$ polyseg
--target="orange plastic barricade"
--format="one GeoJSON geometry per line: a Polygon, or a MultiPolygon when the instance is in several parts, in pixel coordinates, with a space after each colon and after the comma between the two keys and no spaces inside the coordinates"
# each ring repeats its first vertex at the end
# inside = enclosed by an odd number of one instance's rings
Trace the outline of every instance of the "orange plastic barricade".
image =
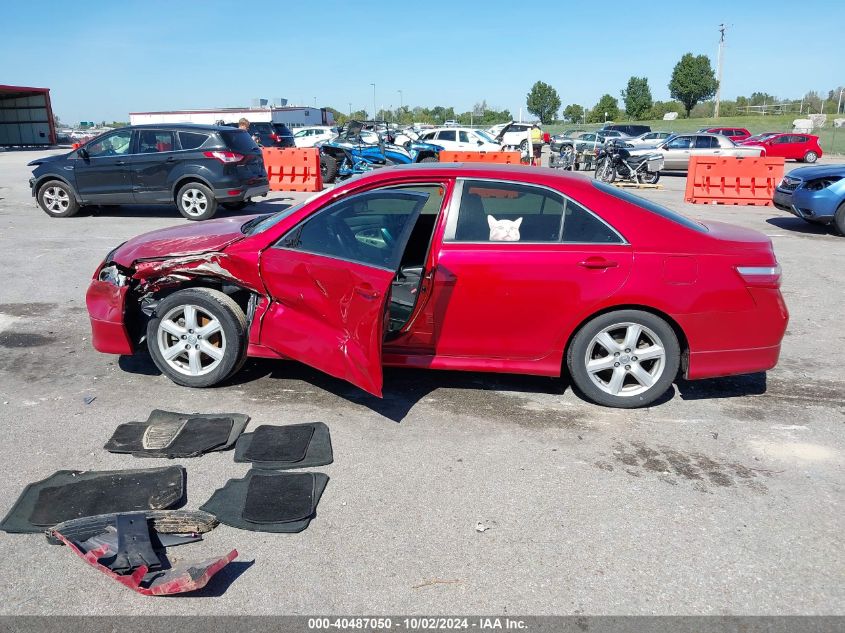
{"type": "Polygon", "coordinates": [[[784,158],[775,158],[747,157],[749,158],[697,156],[690,159],[684,200],[688,202],[703,204],[718,204],[771,206],[774,192],[784,173],[784,158]]]}
{"type": "Polygon", "coordinates": [[[262,151],[264,163],[268,175],[270,191],[299,191],[308,192],[321,191],[323,187],[320,165],[319,150],[315,148],[265,148],[262,151]]]}
{"type": "Polygon", "coordinates": [[[521,156],[519,152],[471,152],[449,151],[441,151],[439,157],[439,162],[476,162],[506,164],[519,164],[521,156]]]}

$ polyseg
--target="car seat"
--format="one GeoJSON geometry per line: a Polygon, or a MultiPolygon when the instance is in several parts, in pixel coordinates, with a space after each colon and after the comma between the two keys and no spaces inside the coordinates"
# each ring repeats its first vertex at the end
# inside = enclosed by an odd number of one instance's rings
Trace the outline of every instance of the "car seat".
{"type": "Polygon", "coordinates": [[[489,241],[489,226],[487,221],[482,199],[478,194],[466,194],[462,197],[456,231],[455,239],[459,241],[468,241],[473,242],[482,241],[484,242],[489,241]]]}

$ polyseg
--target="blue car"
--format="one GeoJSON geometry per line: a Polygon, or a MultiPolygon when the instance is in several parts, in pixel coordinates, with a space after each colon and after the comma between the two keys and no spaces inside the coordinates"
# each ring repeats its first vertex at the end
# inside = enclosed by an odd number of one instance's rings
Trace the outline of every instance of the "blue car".
{"type": "Polygon", "coordinates": [[[363,123],[351,120],[334,139],[319,144],[322,179],[324,183],[332,183],[337,178],[343,178],[359,174],[382,167],[398,164],[437,162],[442,148],[437,145],[415,141],[409,141],[403,146],[386,143],[382,135],[377,133],[378,143],[366,142],[361,135],[363,123]]]}
{"type": "Polygon", "coordinates": [[[803,219],[808,222],[828,225],[833,224],[840,234],[845,235],[845,165],[830,165],[826,166],[814,166],[795,169],[785,176],[776,189],[773,199],[774,206],[803,219]]]}

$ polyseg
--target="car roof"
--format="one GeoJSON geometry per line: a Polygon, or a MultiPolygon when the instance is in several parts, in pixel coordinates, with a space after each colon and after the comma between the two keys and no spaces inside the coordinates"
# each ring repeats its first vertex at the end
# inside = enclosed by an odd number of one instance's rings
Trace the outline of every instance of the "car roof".
{"type": "Polygon", "coordinates": [[[191,131],[231,131],[239,128],[234,128],[230,126],[224,126],[205,124],[179,123],[159,123],[157,124],[142,124],[126,126],[118,129],[165,129],[191,131]]]}
{"type": "Polygon", "coordinates": [[[579,174],[574,174],[561,170],[516,164],[473,163],[413,163],[385,167],[356,177],[357,182],[370,182],[374,184],[413,173],[423,178],[451,177],[499,179],[520,182],[528,184],[548,184],[555,181],[566,184],[572,190],[581,190],[591,187],[591,180],[579,174]]]}

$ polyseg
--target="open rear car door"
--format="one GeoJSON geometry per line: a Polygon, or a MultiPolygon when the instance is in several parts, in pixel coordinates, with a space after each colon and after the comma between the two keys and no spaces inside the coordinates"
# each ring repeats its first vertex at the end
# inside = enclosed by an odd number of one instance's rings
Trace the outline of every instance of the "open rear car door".
{"type": "Polygon", "coordinates": [[[260,270],[272,299],[262,321],[260,343],[285,356],[347,381],[380,398],[383,382],[381,355],[391,288],[412,230],[423,207],[430,197],[429,193],[406,189],[381,189],[350,196],[331,204],[305,219],[261,255],[260,270]]]}

